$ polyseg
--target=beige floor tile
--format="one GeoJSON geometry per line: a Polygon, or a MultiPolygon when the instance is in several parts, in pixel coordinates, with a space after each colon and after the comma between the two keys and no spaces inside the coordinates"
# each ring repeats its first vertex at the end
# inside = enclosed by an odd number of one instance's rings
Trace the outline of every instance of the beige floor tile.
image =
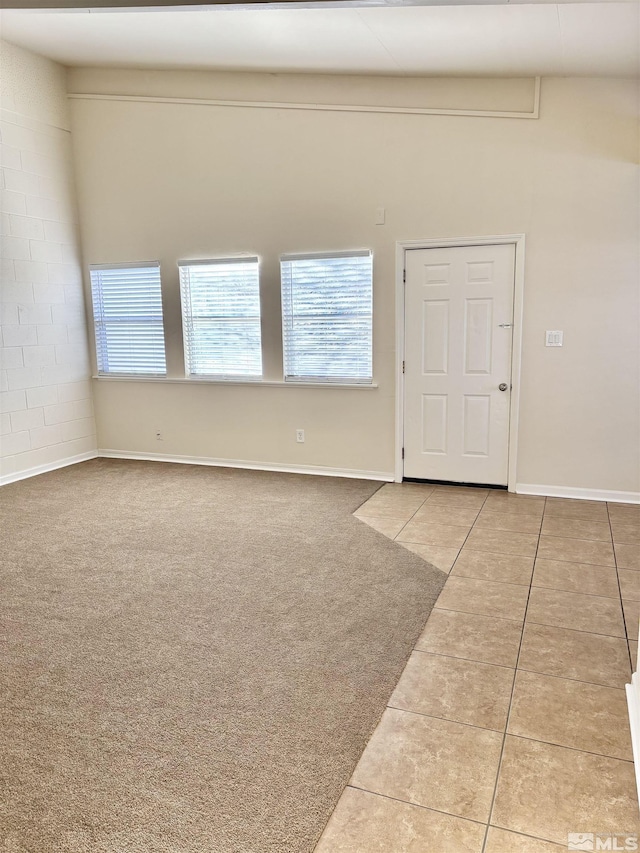
{"type": "Polygon", "coordinates": [[[537,559],[533,576],[533,585],[536,586],[609,597],[617,597],[619,593],[617,574],[614,567],[603,567],[586,564],[542,559],[537,559]]]}
{"type": "Polygon", "coordinates": [[[612,636],[625,636],[621,605],[619,599],[573,593],[536,587],[531,587],[526,621],[612,636]]]}
{"type": "Polygon", "coordinates": [[[636,832],[640,829],[633,763],[507,735],[491,823],[500,827],[566,845],[568,832],[636,832]]]}
{"type": "Polygon", "coordinates": [[[469,532],[467,527],[440,524],[435,522],[419,522],[411,520],[406,526],[399,537],[399,541],[412,542],[420,544],[429,544],[444,547],[461,548],[469,532]]]}
{"type": "Polygon", "coordinates": [[[632,570],[618,569],[618,576],[622,598],[631,601],[640,601],[640,572],[636,572],[632,570]]]}
{"type": "Polygon", "coordinates": [[[541,534],[537,556],[544,559],[548,559],[592,564],[604,566],[615,566],[612,544],[593,540],[584,540],[562,537],[550,536],[541,534]]]}
{"type": "Polygon", "coordinates": [[[403,519],[405,523],[410,520],[415,513],[415,509],[411,508],[406,508],[399,504],[368,501],[355,511],[354,515],[359,518],[370,517],[388,517],[398,519],[403,519]]]}
{"type": "Polygon", "coordinates": [[[486,828],[480,824],[391,799],[347,786],[316,848],[314,853],[424,853],[431,850],[440,853],[481,853],[486,828]]]}
{"type": "Polygon", "coordinates": [[[509,718],[508,733],[615,758],[633,760],[628,718],[628,710],[625,691],[620,688],[615,688],[528,672],[518,671],[509,718]]]}
{"type": "Polygon", "coordinates": [[[639,635],[640,612],[640,601],[623,599],[622,603],[627,634],[630,639],[635,639],[639,635]]]}
{"type": "Polygon", "coordinates": [[[423,632],[415,647],[430,652],[465,659],[512,667],[516,664],[522,631],[522,622],[492,617],[452,611],[434,609],[431,614],[423,632]]]}
{"type": "Polygon", "coordinates": [[[521,621],[524,617],[528,593],[527,587],[517,585],[480,580],[470,578],[450,576],[445,585],[436,603],[436,608],[454,610],[488,616],[493,616],[521,621]]]}
{"type": "Polygon", "coordinates": [[[350,785],[457,816],[485,822],[488,818],[502,744],[502,735],[496,732],[387,708],[354,772],[350,785]]]}
{"type": "Polygon", "coordinates": [[[512,493],[498,492],[491,492],[488,497],[483,507],[483,509],[493,512],[499,512],[510,515],[515,514],[522,514],[534,516],[538,518],[542,517],[545,505],[545,497],[540,497],[517,495],[512,493]]]}
{"type": "Polygon", "coordinates": [[[480,513],[475,523],[475,528],[482,529],[537,534],[540,532],[541,520],[534,516],[519,514],[508,514],[498,511],[490,511],[484,508],[480,513]]]}
{"type": "Polygon", "coordinates": [[[467,492],[461,490],[453,492],[443,490],[435,492],[427,498],[429,503],[435,505],[458,507],[480,510],[486,499],[484,494],[477,494],[471,491],[467,492]]]}
{"type": "Polygon", "coordinates": [[[413,495],[425,498],[429,496],[435,489],[434,484],[422,483],[401,482],[403,483],[386,483],[374,494],[385,497],[400,495],[400,496],[413,495]]]}
{"type": "Polygon", "coordinates": [[[527,556],[535,556],[538,540],[538,536],[534,534],[489,530],[479,529],[475,526],[469,535],[467,542],[468,547],[473,550],[486,551],[501,554],[509,554],[527,556]]]}
{"type": "Polygon", "coordinates": [[[638,641],[630,640],[629,639],[628,643],[631,662],[632,667],[635,672],[640,668],[638,664],[638,641]]]}
{"type": "Polygon", "coordinates": [[[640,522],[640,504],[632,504],[616,503],[608,502],[608,508],[609,516],[612,522],[617,520],[626,523],[640,522]]]}
{"type": "Polygon", "coordinates": [[[449,573],[460,551],[456,548],[449,548],[438,546],[406,542],[398,542],[408,550],[419,555],[427,562],[444,572],[449,573]]]}
{"type": "Polygon", "coordinates": [[[604,522],[590,521],[559,516],[545,516],[543,521],[542,532],[545,535],[584,540],[595,540],[607,542],[611,542],[611,529],[608,521],[604,522]]]}
{"type": "Polygon", "coordinates": [[[388,514],[395,509],[400,514],[415,513],[424,502],[424,498],[414,494],[403,495],[399,494],[395,496],[391,495],[384,496],[376,493],[355,512],[361,514],[388,514]]]}
{"type": "Polygon", "coordinates": [[[446,493],[458,495],[463,494],[468,494],[486,497],[490,494],[490,490],[486,488],[451,484],[434,484],[434,491],[440,494],[446,493]]]}
{"type": "Polygon", "coordinates": [[[640,545],[640,519],[634,523],[623,523],[612,520],[611,524],[614,542],[622,544],[633,544],[640,545]]]}
{"type": "Polygon", "coordinates": [[[407,522],[403,518],[383,517],[358,516],[358,519],[379,532],[392,539],[400,532],[407,522]]]}
{"type": "Polygon", "coordinates": [[[566,844],[558,845],[554,843],[522,835],[492,827],[489,827],[484,853],[559,853],[567,850],[566,844]]]}
{"type": "Polygon", "coordinates": [[[618,568],[622,568],[634,570],[640,570],[640,546],[628,544],[615,544],[615,550],[616,560],[618,568]]]}
{"type": "Polygon", "coordinates": [[[545,516],[562,517],[580,519],[585,521],[608,522],[607,504],[603,502],[586,501],[575,499],[547,498],[545,509],[545,516]]]}
{"type": "Polygon", "coordinates": [[[425,522],[434,522],[471,528],[478,515],[478,510],[454,506],[443,506],[439,504],[434,504],[429,501],[424,504],[416,513],[414,517],[414,521],[425,522]]]}
{"type": "Polygon", "coordinates": [[[390,707],[503,732],[506,725],[514,673],[510,668],[431,654],[414,650],[389,702],[390,707]]]}
{"type": "Polygon", "coordinates": [[[630,680],[630,668],[625,639],[598,635],[564,628],[527,623],[524,630],[518,665],[521,669],[613,687],[621,688],[630,680]]]}
{"type": "Polygon", "coordinates": [[[503,555],[480,551],[475,551],[465,546],[460,553],[452,572],[453,575],[525,585],[530,585],[533,569],[533,557],[527,557],[516,555],[503,555]]]}

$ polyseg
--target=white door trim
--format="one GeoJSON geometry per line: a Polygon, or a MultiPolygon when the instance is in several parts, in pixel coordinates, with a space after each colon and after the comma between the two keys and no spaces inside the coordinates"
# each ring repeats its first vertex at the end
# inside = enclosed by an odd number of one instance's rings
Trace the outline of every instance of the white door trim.
{"type": "Polygon", "coordinates": [[[517,479],[517,454],[521,359],[524,286],[524,266],[525,234],[520,234],[493,236],[396,241],[396,424],[395,481],[401,483],[403,476],[403,460],[402,456],[404,429],[404,381],[403,364],[405,357],[405,299],[404,284],[405,254],[407,250],[414,249],[449,248],[503,244],[513,244],[515,248],[514,303],[511,372],[510,422],[508,472],[508,491],[515,491],[517,479]]]}

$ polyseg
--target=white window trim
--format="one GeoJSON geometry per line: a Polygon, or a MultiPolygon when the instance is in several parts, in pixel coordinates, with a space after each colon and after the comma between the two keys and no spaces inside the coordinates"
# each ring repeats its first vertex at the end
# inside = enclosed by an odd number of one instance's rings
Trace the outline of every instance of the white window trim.
{"type": "MultiPolygon", "coordinates": [[[[161,290],[160,295],[162,301],[161,261],[143,261],[97,264],[88,264],[91,299],[91,314],[93,322],[94,352],[97,367],[99,372],[98,339],[96,320],[95,305],[93,295],[93,284],[91,275],[93,271],[126,269],[124,270],[143,269],[158,269],[159,273],[161,290]]],[[[165,365],[165,371],[157,373],[144,373],[111,371],[103,373],[98,372],[98,378],[133,379],[150,379],[155,381],[167,379],[166,331],[163,306],[162,307],[162,323],[163,345],[165,365]]]]}
{"type": "Polygon", "coordinates": [[[211,378],[201,378],[197,376],[187,377],[173,377],[141,375],[142,376],[107,374],[96,374],[91,377],[96,381],[119,382],[142,382],[197,385],[261,387],[299,388],[318,388],[342,390],[375,390],[379,387],[377,383],[327,383],[302,381],[294,382],[282,380],[242,379],[235,377],[231,379],[211,378]]]}
{"type": "MultiPolygon", "coordinates": [[[[205,259],[184,259],[177,262],[179,275],[181,317],[183,333],[183,342],[185,381],[200,382],[239,383],[252,382],[259,384],[262,380],[257,374],[236,374],[218,373],[202,374],[190,372],[188,346],[187,347],[185,320],[186,316],[185,309],[184,294],[181,269],[188,267],[255,263],[258,267],[258,286],[260,299],[260,258],[256,255],[237,255],[205,259]]],[[[261,365],[261,370],[264,371],[264,362],[262,348],[262,333],[261,335],[260,347],[261,365]]],[[[260,325],[262,320],[260,305],[260,325]]]]}
{"type": "MultiPolygon", "coordinates": [[[[371,352],[371,376],[360,380],[353,377],[338,378],[323,376],[313,377],[309,376],[299,377],[286,375],[285,353],[284,349],[285,323],[284,304],[281,300],[281,317],[283,340],[283,367],[284,383],[290,385],[324,386],[333,387],[347,386],[352,387],[378,387],[374,382],[373,349],[373,279],[371,285],[371,338],[370,342],[371,352]]],[[[280,284],[282,301],[282,263],[299,261],[362,257],[370,257],[373,266],[373,249],[355,249],[351,250],[331,251],[307,253],[284,253],[279,256],[281,275],[280,284]]]]}

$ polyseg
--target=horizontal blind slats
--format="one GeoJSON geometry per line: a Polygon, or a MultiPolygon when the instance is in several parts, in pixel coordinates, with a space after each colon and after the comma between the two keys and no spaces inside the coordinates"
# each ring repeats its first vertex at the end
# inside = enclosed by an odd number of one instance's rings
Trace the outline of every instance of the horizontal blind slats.
{"type": "Polygon", "coordinates": [[[284,257],[281,262],[282,278],[282,298],[285,378],[367,383],[372,381],[372,263],[371,252],[327,256],[284,257]]]}
{"type": "Polygon", "coordinates": [[[185,263],[180,263],[180,273],[186,370],[188,375],[262,376],[262,368],[260,304],[258,259],[253,258],[238,260],[185,263]]]}
{"type": "Polygon", "coordinates": [[[166,375],[166,366],[160,274],[159,264],[154,263],[146,265],[99,267],[90,267],[91,277],[98,371],[103,374],[114,373],[123,374],[166,375]]]}

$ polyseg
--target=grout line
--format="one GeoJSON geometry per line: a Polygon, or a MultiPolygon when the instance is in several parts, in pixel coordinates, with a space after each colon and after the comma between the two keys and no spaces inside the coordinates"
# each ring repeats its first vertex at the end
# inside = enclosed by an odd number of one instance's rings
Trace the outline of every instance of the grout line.
{"type": "MultiPolygon", "coordinates": [[[[629,644],[630,639],[626,616],[624,608],[624,603],[620,581],[619,572],[622,567],[618,567],[618,560],[615,549],[615,543],[614,545],[614,557],[618,589],[622,611],[623,623],[627,642],[627,646],[632,676],[634,672],[634,663],[631,652],[631,648],[629,644]]],[[[609,505],[607,502],[607,512],[611,531],[613,530],[611,522],[611,518],[609,510],[609,505]]]]}
{"type": "Polygon", "coordinates": [[[386,705],[387,709],[395,710],[401,713],[408,714],[427,719],[438,720],[475,729],[480,731],[491,732],[497,734],[505,734],[506,721],[504,727],[499,729],[461,721],[449,718],[426,713],[405,708],[400,708],[393,705],[386,705]]]}
{"type": "MultiPolygon", "coordinates": [[[[497,581],[492,578],[475,578],[468,575],[454,575],[454,578],[462,578],[463,580],[474,581],[482,581],[482,583],[499,583],[505,586],[517,586],[521,587],[526,586],[531,586],[531,581],[524,583],[517,583],[514,581],[497,581]]],[[[511,554],[505,554],[506,557],[512,557],[517,555],[511,554]]],[[[494,557],[500,557],[500,554],[494,554],[494,557]]],[[[532,570],[531,574],[533,574],[532,570]]]]}
{"type": "MultiPolygon", "coordinates": [[[[482,550],[471,547],[467,548],[467,553],[470,552],[486,555],[490,554],[496,556],[513,558],[513,557],[533,560],[532,561],[532,571],[534,566],[535,557],[523,554],[507,554],[501,551],[496,551],[482,550]]],[[[524,534],[535,536],[540,534],[524,534]]],[[[497,532],[509,532],[507,531],[494,531],[497,532]]]]}
{"type": "Polygon", "coordinates": [[[634,765],[633,757],[626,759],[602,753],[593,752],[593,751],[545,740],[507,731],[504,733],[507,736],[536,743],[540,743],[561,749],[566,749],[572,751],[595,756],[607,758],[614,761],[621,761],[634,765]]]}
{"type": "MultiPolygon", "coordinates": [[[[515,618],[494,614],[479,613],[474,611],[462,610],[454,610],[450,608],[445,608],[437,605],[437,602],[433,609],[448,612],[464,613],[470,615],[484,616],[491,619],[496,618],[504,619],[508,621],[521,623],[524,626],[524,622],[523,618],[515,618]]],[[[520,589],[525,588],[510,583],[510,586],[516,586],[520,589]]]]}
{"type": "MultiPolygon", "coordinates": [[[[620,687],[609,685],[611,684],[602,684],[601,682],[591,681],[587,681],[583,679],[573,678],[569,676],[557,675],[523,667],[517,667],[516,672],[523,672],[548,677],[557,678],[568,681],[602,687],[609,689],[619,690],[623,690],[625,689],[624,685],[620,687]]],[[[618,640],[623,638],[614,638],[618,640]]]]}
{"type": "MultiPolygon", "coordinates": [[[[429,499],[433,493],[432,491],[422,502],[416,509],[413,513],[405,523],[398,533],[391,539],[394,541],[396,541],[399,535],[413,519],[417,513],[424,505],[429,499]]],[[[422,544],[420,543],[411,543],[414,544],[422,544]]]]}
{"type": "MultiPolygon", "coordinates": [[[[503,736],[501,750],[495,777],[494,787],[491,801],[486,829],[482,847],[482,853],[486,850],[489,827],[491,822],[496,799],[498,786],[506,744],[507,734],[513,703],[517,673],[517,669],[521,652],[527,613],[531,592],[531,586],[530,584],[523,616],[523,625],[519,643],[516,661],[516,667],[513,678],[505,728],[503,736]]],[[[539,547],[541,534],[539,534],[534,557],[534,567],[539,547]]],[[[546,507],[546,497],[543,509],[543,521],[546,507]]]]}
{"type": "MultiPolygon", "coordinates": [[[[527,619],[524,623],[534,625],[539,625],[552,628],[559,628],[567,630],[572,630],[596,636],[609,637],[615,639],[626,639],[626,635],[606,634],[601,632],[589,631],[584,631],[580,629],[572,628],[565,625],[560,625],[537,621],[532,619],[527,619]]],[[[607,599],[611,601],[616,599],[607,599]]]]}
{"type": "MultiPolygon", "coordinates": [[[[624,685],[620,686],[571,677],[566,675],[560,675],[520,666],[513,666],[480,660],[443,653],[417,647],[414,647],[413,652],[451,659],[471,663],[476,663],[482,665],[495,667],[522,672],[584,684],[602,687],[615,690],[625,690],[624,685]]],[[[624,638],[617,638],[613,638],[614,639],[626,642],[624,638]]]]}
{"type": "Polygon", "coordinates": [[[482,577],[474,575],[468,575],[459,573],[452,576],[455,577],[473,580],[477,580],[492,583],[501,583],[510,586],[523,587],[527,587],[531,585],[531,581],[522,582],[499,580],[492,578],[482,577]]]}
{"type": "Polygon", "coordinates": [[[434,656],[475,663],[486,666],[495,667],[511,670],[515,670],[515,666],[511,666],[504,664],[500,664],[468,658],[460,657],[454,655],[429,651],[429,650],[414,647],[413,651],[423,654],[428,654],[434,656]]]}
{"type": "Polygon", "coordinates": [[[583,679],[569,678],[564,676],[547,673],[542,673],[532,670],[528,670],[521,667],[517,667],[517,672],[522,672],[531,674],[545,678],[550,678],[562,681],[569,681],[580,684],[588,684],[594,686],[602,687],[603,689],[616,690],[621,692],[625,690],[624,686],[618,687],[612,687],[608,685],[603,685],[592,682],[584,681],[583,679]]]}
{"type": "MultiPolygon", "coordinates": [[[[482,731],[508,736],[582,753],[633,763],[633,758],[626,759],[621,757],[560,743],[514,732],[508,731],[512,702],[511,698],[506,721],[504,727],[499,729],[483,726],[449,718],[398,707],[393,705],[387,705],[387,709],[396,710],[402,713],[424,718],[438,720],[451,723],[482,731]]],[[[515,670],[516,675],[524,670],[515,670]]],[[[515,683],[512,687],[512,697],[514,690],[515,683]]]]}
{"type": "Polygon", "coordinates": [[[386,799],[408,805],[428,811],[436,812],[440,814],[484,826],[485,822],[476,819],[445,811],[441,809],[423,805],[422,804],[381,793],[349,783],[346,787],[386,799]]]}
{"type": "MultiPolygon", "coordinates": [[[[542,589],[560,592],[565,592],[571,594],[576,594],[599,598],[606,598],[614,601],[618,601],[618,596],[612,595],[607,596],[599,593],[592,593],[574,590],[568,590],[558,587],[545,586],[540,584],[532,583],[531,586],[535,589],[542,589]]],[[[610,568],[615,570],[614,567],[602,567],[605,568],[610,568]]],[[[570,564],[574,566],[579,564],[570,564]]]]}
{"type": "Polygon", "coordinates": [[[489,828],[495,828],[511,834],[531,839],[537,841],[542,841],[547,844],[558,847],[559,850],[566,851],[567,847],[564,845],[539,836],[534,836],[526,833],[500,826],[496,824],[489,824],[489,828]]]}

